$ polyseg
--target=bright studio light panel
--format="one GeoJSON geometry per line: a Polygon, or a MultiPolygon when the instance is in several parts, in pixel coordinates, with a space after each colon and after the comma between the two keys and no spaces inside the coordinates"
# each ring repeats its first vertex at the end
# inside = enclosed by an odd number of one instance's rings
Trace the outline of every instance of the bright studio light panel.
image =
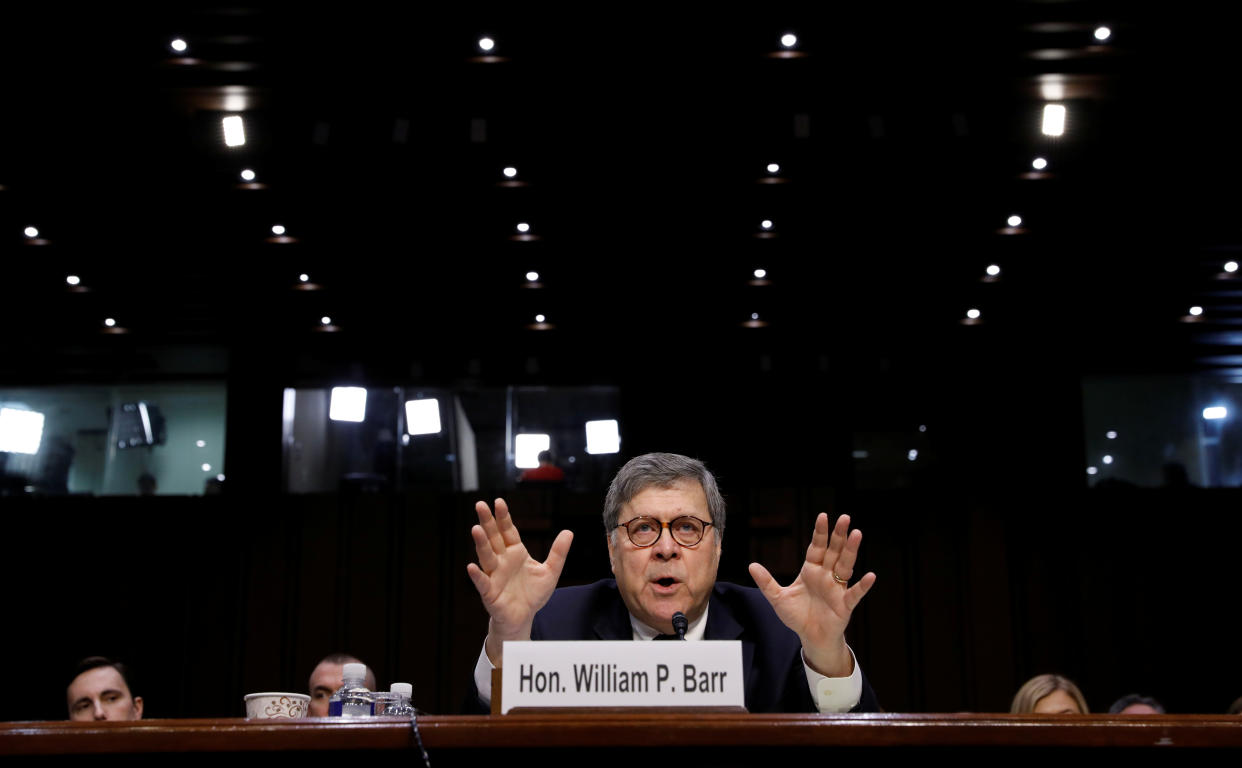
{"type": "Polygon", "coordinates": [[[600,420],[586,422],[585,426],[586,432],[586,453],[591,454],[612,454],[620,452],[620,439],[618,423],[616,420],[600,420]]]}
{"type": "Polygon", "coordinates": [[[331,392],[329,418],[334,421],[354,422],[356,423],[364,421],[367,392],[364,388],[354,387],[334,387],[331,392]]]}
{"type": "Polygon", "coordinates": [[[0,452],[27,454],[37,454],[40,446],[44,423],[44,414],[34,411],[9,408],[0,408],[0,452]]]}
{"type": "Polygon", "coordinates": [[[405,405],[406,417],[406,430],[409,435],[423,435],[440,433],[442,429],[438,399],[433,398],[406,401],[405,405]]]}
{"type": "Polygon", "coordinates": [[[538,456],[539,452],[550,449],[550,438],[548,434],[526,433],[515,435],[515,464],[517,468],[526,469],[539,467],[538,456]]]}

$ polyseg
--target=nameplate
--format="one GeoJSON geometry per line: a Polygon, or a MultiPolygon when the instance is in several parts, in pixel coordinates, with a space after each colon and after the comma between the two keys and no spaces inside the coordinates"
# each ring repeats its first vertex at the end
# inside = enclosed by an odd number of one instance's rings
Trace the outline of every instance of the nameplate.
{"type": "Polygon", "coordinates": [[[723,641],[551,641],[505,642],[502,675],[501,714],[517,708],[642,707],[744,707],[744,685],[740,640],[723,641]]]}

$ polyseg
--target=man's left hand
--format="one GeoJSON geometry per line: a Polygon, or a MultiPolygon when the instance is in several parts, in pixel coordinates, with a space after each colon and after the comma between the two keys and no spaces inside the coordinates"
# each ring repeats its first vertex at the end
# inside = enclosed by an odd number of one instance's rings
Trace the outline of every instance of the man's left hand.
{"type": "Polygon", "coordinates": [[[763,565],[752,563],[749,567],[750,574],[783,623],[796,633],[802,641],[804,659],[811,668],[825,677],[849,677],[853,671],[853,658],[845,643],[844,633],[853,611],[875,582],[876,574],[869,572],[851,586],[847,586],[852,575],[862,537],[861,530],[849,530],[850,519],[846,514],[839,517],[830,535],[827,515],[821,512],[816,521],[813,536],[799,575],[791,585],[783,588],[763,565]]]}

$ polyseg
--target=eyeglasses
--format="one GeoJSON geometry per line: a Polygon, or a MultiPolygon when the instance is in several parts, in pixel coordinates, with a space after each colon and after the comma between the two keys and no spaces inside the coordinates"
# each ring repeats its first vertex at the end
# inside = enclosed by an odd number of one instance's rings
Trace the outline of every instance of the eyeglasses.
{"type": "Polygon", "coordinates": [[[703,539],[706,527],[713,524],[691,516],[681,516],[669,522],[663,522],[650,517],[638,517],[622,524],[617,524],[616,528],[625,528],[630,541],[637,547],[644,548],[655,545],[666,527],[670,531],[670,535],[675,542],[684,547],[693,547],[703,539]]]}

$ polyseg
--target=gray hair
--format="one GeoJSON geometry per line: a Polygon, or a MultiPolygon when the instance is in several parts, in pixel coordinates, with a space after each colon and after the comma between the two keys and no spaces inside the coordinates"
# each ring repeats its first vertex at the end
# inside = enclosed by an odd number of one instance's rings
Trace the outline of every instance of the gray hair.
{"type": "Polygon", "coordinates": [[[697,481],[705,493],[709,513],[718,541],[722,538],[725,526],[726,506],[713,475],[701,461],[683,455],[667,453],[649,453],[631,459],[620,469],[610,485],[605,501],[603,520],[607,535],[615,542],[615,535],[622,507],[648,487],[669,488],[682,479],[691,479],[697,481]]]}

